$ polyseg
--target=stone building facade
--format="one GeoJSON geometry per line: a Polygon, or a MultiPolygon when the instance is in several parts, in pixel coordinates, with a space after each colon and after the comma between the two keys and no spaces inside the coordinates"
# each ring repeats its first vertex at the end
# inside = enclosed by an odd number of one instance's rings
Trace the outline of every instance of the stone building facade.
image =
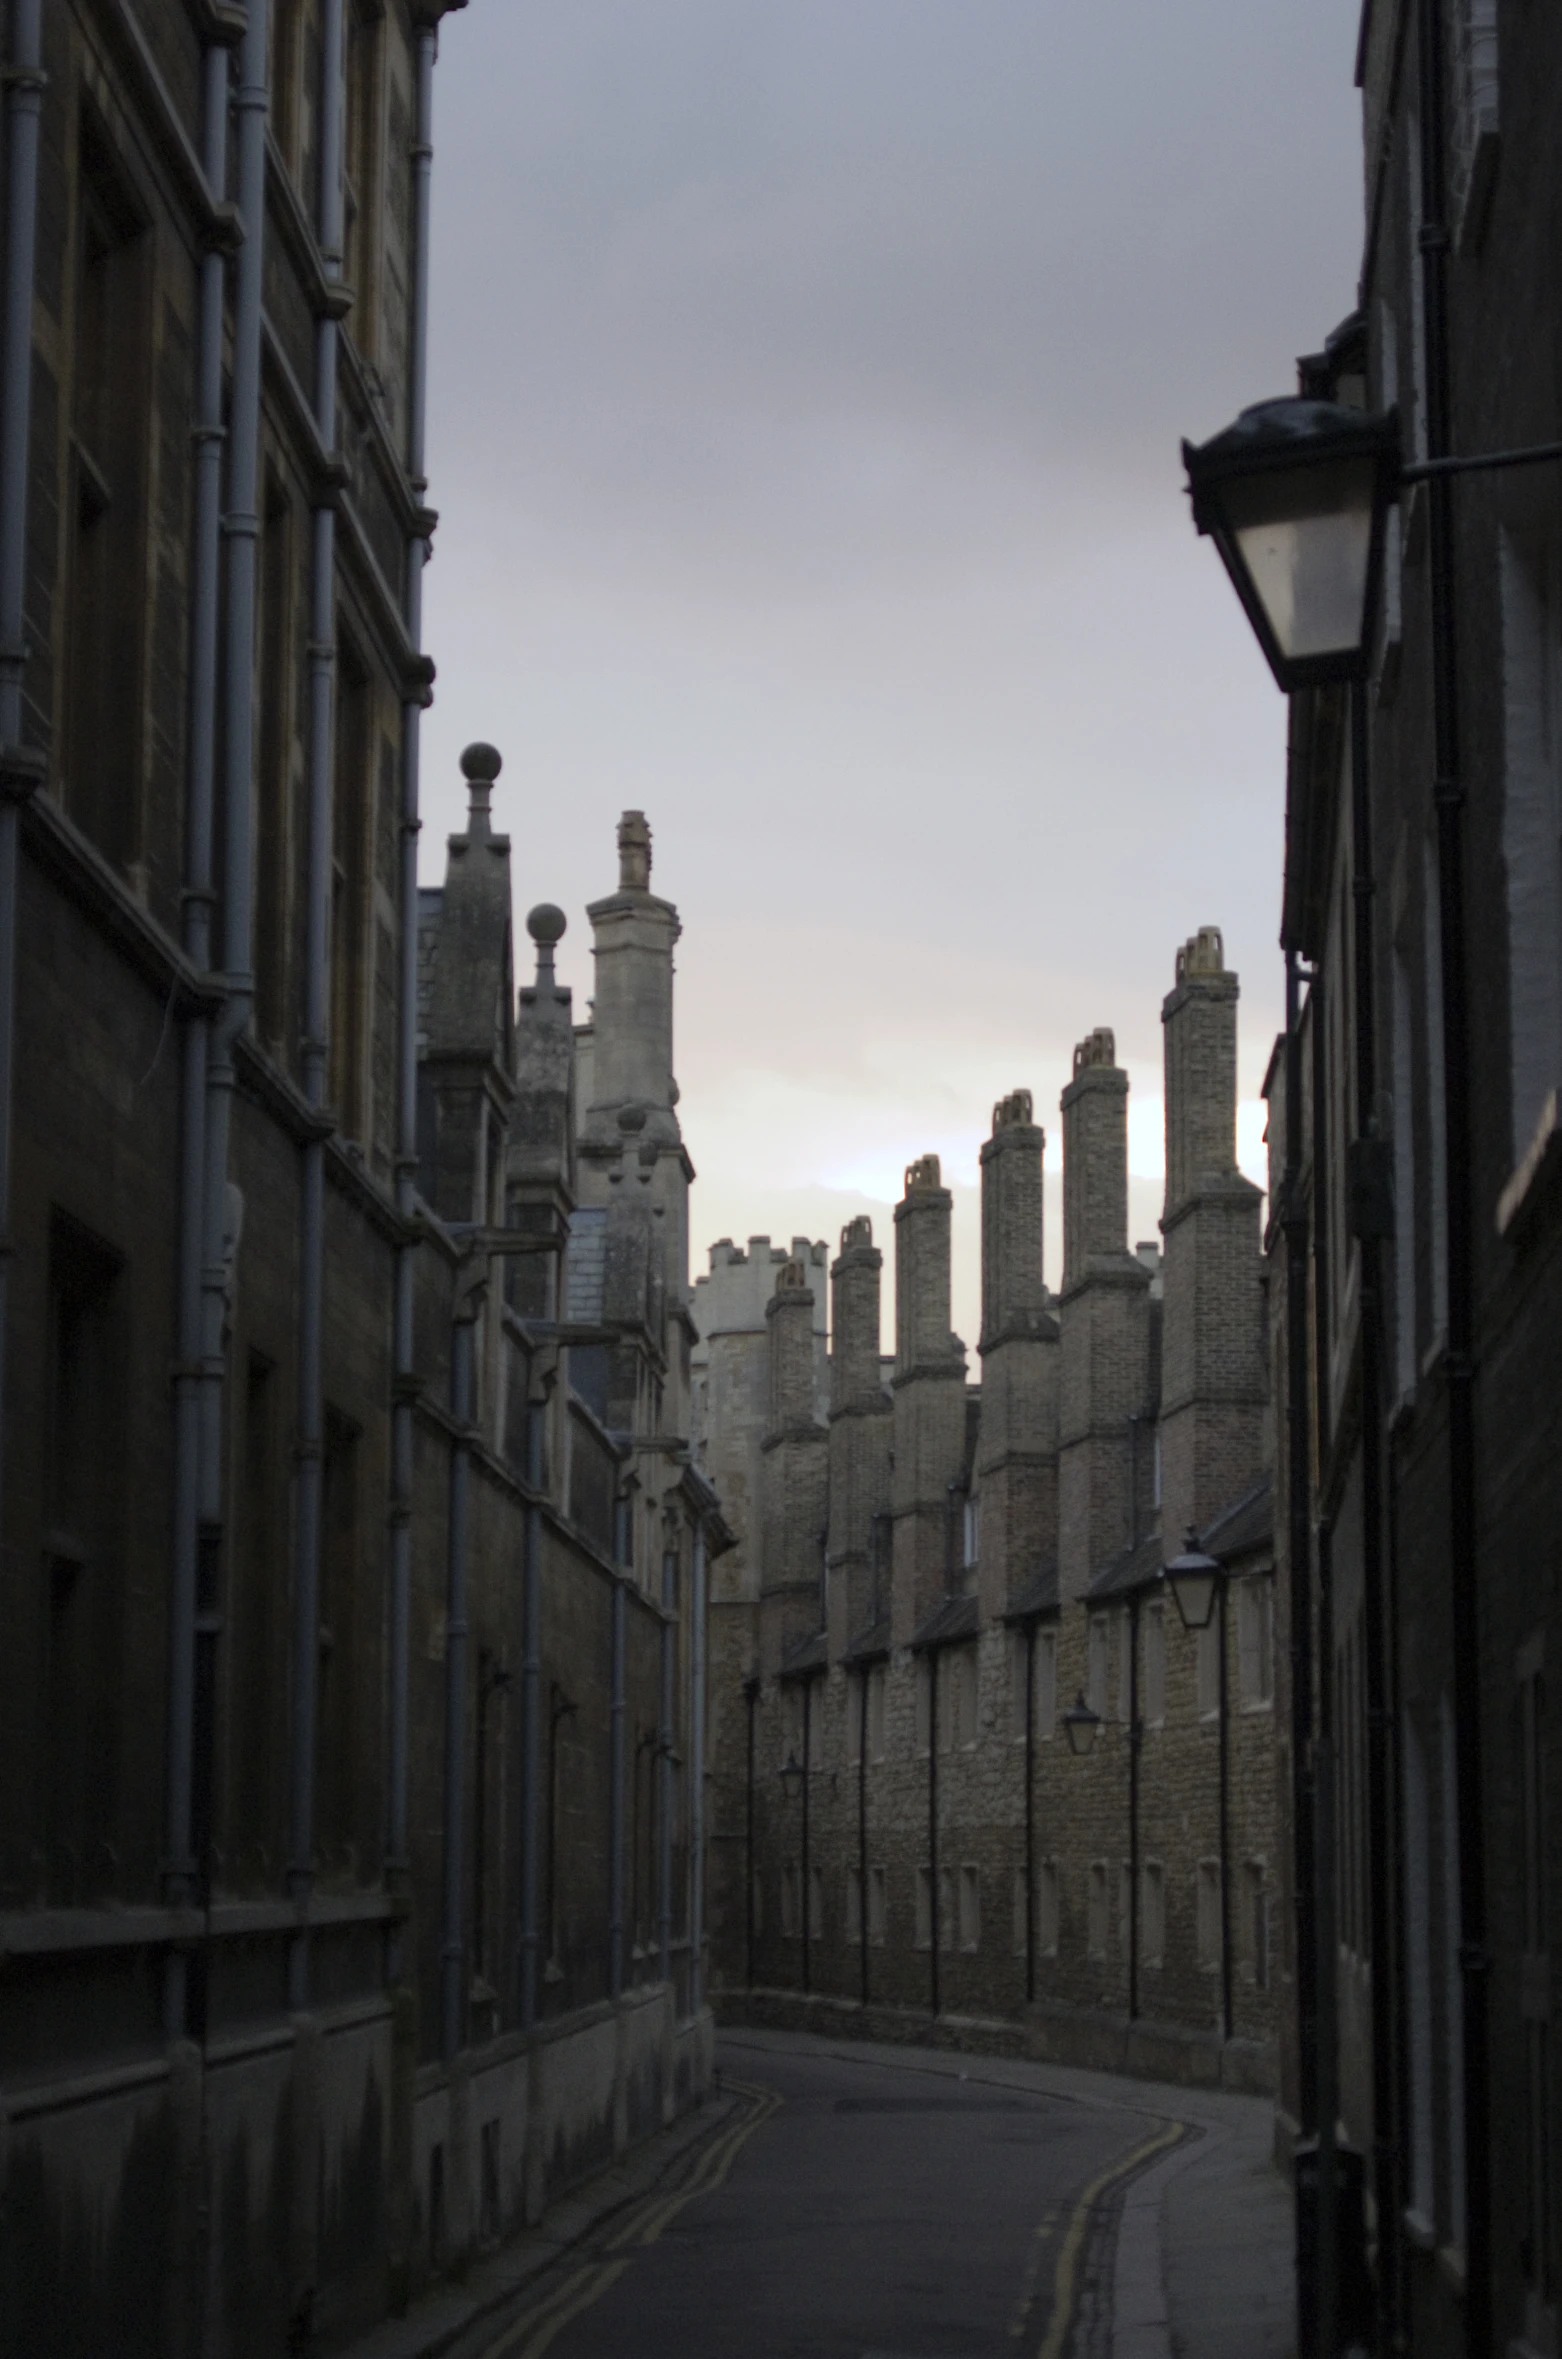
{"type": "Polygon", "coordinates": [[[7,1640],[0,1672],[0,2350],[25,2354],[328,2351],[505,2232],[694,2094],[709,2062],[699,1958],[702,1586],[715,1500],[688,1463],[687,1177],[670,1066],[672,908],[651,894],[645,822],[627,816],[619,889],[596,906],[597,1026],[581,1043],[551,966],[560,913],[535,911],[536,982],[512,987],[509,848],[488,814],[497,755],[468,754],[472,809],[438,893],[417,894],[418,731],[433,672],[419,645],[420,584],[432,533],[422,439],[433,71],[442,0],[14,0],[6,12],[4,310],[0,315],[0,1580],[7,1640]]]}
{"type": "Polygon", "coordinates": [[[983,1295],[977,1382],[950,1322],[950,1197],[935,1156],[912,1162],[894,1218],[896,1351],[880,1357],[881,1250],[865,1217],[848,1224],[833,1263],[822,1244],[718,1243],[697,1291],[696,1431],[699,1461],[723,1497],[735,1542],[713,1573],[710,1915],[718,2006],[750,2020],[851,2020],[888,2035],[994,2041],[1075,2060],[1265,2089],[1275,2082],[1278,1944],[1269,1428],[1259,1191],[1238,1172],[1235,1153],[1237,984],[1212,928],[1181,949],[1164,1009],[1168,1181],[1160,1244],[1130,1247],[1127,1226],[1127,1079],[1106,1029],[1080,1043],[1063,1101],[1064,1266],[1055,1292],[1046,1285],[1041,1252],[1045,1139],[1024,1090],[999,1102],[981,1155],[983,1295]],[[1185,1631],[1160,1572],[1191,1525],[1224,1565],[1224,1616],[1199,1638],[1185,1631]]]}
{"type": "MultiPolygon", "coordinates": [[[[1562,1128],[1562,510],[1554,461],[1405,481],[1392,511],[1366,680],[1292,698],[1281,935],[1293,969],[1292,1018],[1269,1075],[1282,1601],[1304,1680],[1283,1698],[1300,1774],[1282,1782],[1302,1944],[1284,2044],[1284,2116],[1310,2141],[1334,2130],[1353,2234],[1339,2276],[1345,2323],[1376,2349],[1548,2359],[1562,2346],[1562,2040],[1557,2039],[1556,1958],[1562,1911],[1562,1756],[1556,1700],[1562,1633],[1562,1128]]],[[[1557,438],[1562,157],[1556,135],[1562,18],[1500,0],[1377,1],[1363,12],[1359,61],[1368,205],[1357,307],[1299,370],[1301,393],[1375,411],[1396,408],[1409,464],[1528,452],[1557,438]]]]}

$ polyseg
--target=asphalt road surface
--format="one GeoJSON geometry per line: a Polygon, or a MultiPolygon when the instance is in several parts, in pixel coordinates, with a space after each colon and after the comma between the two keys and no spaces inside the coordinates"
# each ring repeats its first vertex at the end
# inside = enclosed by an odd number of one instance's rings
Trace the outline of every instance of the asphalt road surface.
{"type": "Polygon", "coordinates": [[[721,2041],[717,2061],[734,2109],[683,2169],[565,2258],[516,2313],[472,2343],[478,2359],[738,2359],[1092,2359],[1111,2350],[1107,2297],[1117,2213],[1126,2184],[1180,2135],[1164,2116],[984,2081],[982,2059],[934,2065],[887,2050],[870,2062],[767,2035],[732,2034],[721,2041]]]}

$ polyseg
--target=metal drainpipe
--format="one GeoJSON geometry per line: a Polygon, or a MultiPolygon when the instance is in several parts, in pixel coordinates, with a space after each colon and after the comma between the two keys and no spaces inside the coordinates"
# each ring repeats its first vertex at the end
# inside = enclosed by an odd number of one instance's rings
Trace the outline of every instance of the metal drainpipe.
{"type": "MultiPolygon", "coordinates": [[[[1444,1364],[1447,1395],[1450,1570],[1459,1878],[1465,2168],[1465,2328],[1468,2359],[1488,2359],[1493,2347],[1486,1902],[1473,1369],[1474,1221],[1464,886],[1464,792],[1459,704],[1453,486],[1445,476],[1426,484],[1444,1079],[1447,1334],[1444,1364]]],[[[1419,0],[1417,16],[1423,216],[1420,238],[1427,459],[1450,455],[1451,436],[1447,274],[1448,251],[1445,33],[1440,0],[1419,0]]]]}
{"type": "Polygon", "coordinates": [[[938,1743],[937,1680],[938,1655],[936,1647],[930,1647],[927,1652],[929,1697],[928,1801],[930,1940],[930,2012],[935,2018],[940,2010],[939,1942],[940,1934],[937,1761],[938,1743]]]}
{"type": "Polygon", "coordinates": [[[470,1286],[460,1298],[452,1328],[451,1411],[456,1430],[450,1451],[445,1671],[444,1841],[441,1962],[441,2057],[448,2063],[459,2052],[464,2036],[464,1830],[467,1680],[469,1638],[468,1581],[470,1461],[474,1406],[474,1330],[483,1288],[479,1284],[470,1286]]]}
{"type": "Polygon", "coordinates": [[[859,1684],[859,1758],[858,1803],[860,1997],[862,2007],[868,2007],[870,1996],[869,1880],[867,1821],[867,1779],[870,1666],[863,1664],[859,1684]]]}
{"type": "Polygon", "coordinates": [[[523,1531],[521,1708],[522,1738],[521,1915],[521,2019],[523,2028],[530,2029],[537,2019],[539,1922],[538,1911],[540,1827],[541,1677],[541,1571],[543,1452],[546,1409],[541,1401],[528,1401],[526,1416],[526,1476],[529,1493],[523,1531]]]}
{"type": "Polygon", "coordinates": [[[803,1765],[801,1851],[802,1897],[802,1984],[805,1997],[811,1993],[810,1814],[811,1754],[811,1679],[805,1677],[802,1690],[803,1710],[803,1765]]]}
{"type": "Polygon", "coordinates": [[[1219,1883],[1221,1918],[1222,2039],[1229,2044],[1233,2029],[1233,1989],[1230,1891],[1229,1794],[1229,1680],[1227,1656],[1228,1636],[1228,1581],[1223,1571],[1217,1582],[1218,1692],[1219,1829],[1219,1883]]]}
{"type": "MultiPolygon", "coordinates": [[[[319,1661],[319,1609],[323,1474],[323,1334],[326,1100],[329,1039],[329,934],[333,851],[335,636],[335,499],[339,484],[335,476],[312,510],[305,984],[302,1069],[304,1095],[319,1124],[302,1148],[301,1176],[294,1596],[293,1718],[290,1775],[289,1890],[295,1901],[306,1905],[313,1886],[319,1661]]],[[[315,323],[315,424],[322,447],[335,455],[340,311],[332,298],[341,285],[343,234],[342,147],[344,0],[323,0],[317,229],[329,305],[315,323]]],[[[309,2000],[309,1933],[301,1927],[290,1960],[290,2004],[301,2009],[309,2000]]]]}
{"type": "Polygon", "coordinates": [[[10,1256],[10,1179],[14,1081],[15,983],[20,803],[43,782],[43,764],[21,747],[23,691],[27,659],[25,612],[38,162],[44,77],[41,65],[41,0],[13,0],[4,107],[7,151],[4,308],[0,347],[0,1435],[5,1432],[3,1412],[10,1256]]]}
{"type": "MultiPolygon", "coordinates": [[[[1335,1714],[1332,1525],[1321,1516],[1314,1535],[1317,1615],[1317,1672],[1315,1718],[1315,1800],[1318,2051],[1317,2066],[1318,2152],[1317,2160],[1318,2352],[1330,2359],[1337,2348],[1340,2288],[1338,2226],[1338,1968],[1336,1910],[1335,1714]]],[[[1330,1362],[1329,1237],[1327,1200],[1323,1185],[1328,1151],[1325,1003],[1323,977],[1315,973],[1309,991],[1312,1038],[1312,1166],[1314,1178],[1313,1333],[1314,1420],[1320,1456],[1329,1427],[1328,1370],[1330,1362]]]]}
{"type": "MultiPolygon", "coordinates": [[[[1140,1595],[1134,1591],[1129,1600],[1130,1632],[1129,1700],[1129,1858],[1128,2013],[1130,2022],[1137,2020],[1139,2012],[1140,1895],[1140,1802],[1143,1731],[1140,1715],[1139,1657],[1140,1595]]],[[[1131,1421],[1136,1441],[1138,1420],[1131,1421]]]]}
{"type": "Polygon", "coordinates": [[[743,1699],[748,1707],[748,1769],[743,1797],[743,1967],[750,1992],[755,1985],[755,1711],[760,1700],[760,1681],[743,1679],[743,1699]]]}
{"type": "Polygon", "coordinates": [[[1033,1620],[1025,1624],[1026,1686],[1024,1759],[1024,1869],[1026,1908],[1026,1937],[1025,1948],[1027,2005],[1033,2003],[1036,1995],[1035,1799],[1034,1794],[1035,1734],[1034,1690],[1036,1625],[1033,1620]]]}
{"type": "MultiPolygon", "coordinates": [[[[203,1008],[187,1015],[183,1032],[179,1235],[176,1306],[178,1344],[174,1384],[174,1475],[164,1893],[172,1907],[188,1902],[201,1877],[195,1822],[196,1625],[202,1573],[201,1480],[201,1348],[209,1012],[203,1008]]],[[[223,440],[222,376],[225,276],[223,247],[215,239],[201,256],[197,330],[185,874],[181,939],[191,966],[202,975],[210,968],[223,440]]],[[[228,44],[209,41],[202,58],[202,165],[209,200],[220,206],[226,194],[229,85],[228,44]]],[[[186,1959],[170,1959],[165,1997],[166,2028],[171,2036],[187,2028],[186,1959]]]]}
{"type": "MultiPolygon", "coordinates": [[[[223,837],[223,1005],[207,1043],[199,1375],[199,1533],[192,1610],[206,1593],[208,1630],[199,1637],[197,1612],[191,1610],[188,1645],[182,1631],[174,1635],[175,1673],[169,1704],[169,1753],[182,1781],[193,1767],[198,1643],[215,1648],[215,1580],[224,1522],[224,1390],[232,1265],[238,1247],[228,1179],[236,1042],[248,1025],[252,1003],[254,694],[268,58],[268,0],[252,0],[240,47],[237,85],[234,92],[237,204],[242,237],[236,256],[229,365],[227,503],[221,526],[225,550],[226,624],[221,658],[225,708],[222,765],[223,837]]],[[[172,1971],[166,2004],[170,2015],[185,2002],[172,1971]]]]}
{"type": "Polygon", "coordinates": [[[611,1596],[609,1900],[609,1996],[618,2000],[623,1990],[625,1875],[625,1800],[626,1740],[625,1736],[626,1598],[630,1500],[620,1497],[615,1506],[615,1567],[611,1596]]]}
{"type": "Polygon", "coordinates": [[[1294,951],[1288,951],[1286,962],[1284,1233],[1286,1246],[1286,1289],[1288,1541],[1290,1568],[1291,1759],[1295,1943],[1298,2043],[1298,2128],[1304,2136],[1317,2131],[1317,1966],[1314,1911],[1316,1869],[1311,1751],[1313,1736],[1311,1549],[1311,1442],[1306,1302],[1309,1221],[1301,1181],[1302,1084],[1298,962],[1294,951]]]}
{"type": "Polygon", "coordinates": [[[699,2014],[704,2002],[703,1958],[705,1873],[706,1619],[707,1566],[705,1522],[702,1516],[694,1528],[690,1648],[690,1728],[691,1778],[689,1808],[690,1832],[690,1894],[689,1917],[690,1965],[689,2007],[691,2016],[699,2014]]]}
{"type": "Polygon", "coordinates": [[[1393,1643],[1385,1622],[1382,1460],[1383,1436],[1382,1386],[1385,1352],[1380,1223],[1371,1160],[1384,1152],[1376,1137],[1377,1082],[1369,726],[1364,683],[1351,688],[1352,834],[1357,1153],[1369,1166],[1359,1171],[1355,1226],[1360,1260],[1361,1432],[1369,1889],[1372,1995],[1372,2069],[1374,2132],[1374,2189],[1378,2228],[1381,2330],[1390,2347],[1398,2335],[1401,2194],[1399,2186],[1392,1985],[1399,1930],[1391,1918],[1398,1873],[1390,1841],[1389,1794],[1393,1725],[1388,1706],[1387,1648],[1393,1643]]]}
{"type": "MultiPolygon", "coordinates": [[[[404,1229],[395,1264],[393,1324],[394,1371],[390,1518],[389,1683],[387,1865],[391,1877],[404,1890],[409,1873],[409,1736],[410,1608],[416,1395],[415,1296],[418,1244],[412,1233],[417,1163],[417,855],[420,826],[420,724],[428,689],[404,698],[400,829],[396,1204],[404,1229]]],[[[407,470],[419,498],[426,492],[426,388],[428,341],[432,85],[438,38],[432,25],[417,32],[415,122],[411,164],[412,209],[407,470]]],[[[425,509],[407,542],[404,593],[405,624],[411,648],[421,649],[423,571],[428,559],[430,523],[425,509]]],[[[398,1956],[393,1973],[407,1970],[398,1956]]]]}
{"type": "Polygon", "coordinates": [[[658,1916],[659,1972],[663,1982],[670,1980],[673,1912],[672,1877],[672,1830],[674,1715],[674,1624],[672,1618],[677,1594],[677,1553],[669,1548],[663,1552],[662,1573],[663,1619],[660,1632],[660,1723],[658,1741],[658,1916]]]}

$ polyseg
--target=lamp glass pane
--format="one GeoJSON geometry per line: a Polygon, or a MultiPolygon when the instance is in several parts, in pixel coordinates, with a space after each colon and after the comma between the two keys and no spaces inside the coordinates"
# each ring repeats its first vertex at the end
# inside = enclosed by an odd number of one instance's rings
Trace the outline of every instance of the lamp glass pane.
{"type": "Polygon", "coordinates": [[[1223,497],[1233,542],[1267,616],[1281,656],[1292,661],[1358,650],[1363,640],[1373,524],[1375,461],[1365,457],[1264,474],[1229,484],[1223,497]]]}
{"type": "Polygon", "coordinates": [[[1191,1631],[1207,1627],[1212,1615],[1217,1574],[1213,1571],[1180,1573],[1173,1571],[1168,1574],[1184,1626],[1191,1631]]]}

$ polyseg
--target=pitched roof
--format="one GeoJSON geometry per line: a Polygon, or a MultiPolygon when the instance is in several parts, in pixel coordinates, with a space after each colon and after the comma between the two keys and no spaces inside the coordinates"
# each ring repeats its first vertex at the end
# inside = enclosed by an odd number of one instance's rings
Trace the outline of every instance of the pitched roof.
{"type": "Polygon", "coordinates": [[[1147,1535],[1134,1546],[1123,1551],[1098,1573],[1090,1584],[1088,1595],[1092,1600],[1126,1595],[1149,1586],[1159,1580],[1164,1559],[1162,1536],[1156,1531],[1147,1535]]]}
{"type": "Polygon", "coordinates": [[[881,1614],[876,1621],[859,1633],[847,1646],[843,1659],[849,1663],[866,1664],[885,1659],[890,1651],[890,1638],[891,1626],[888,1614],[881,1614]]]}
{"type": "Polygon", "coordinates": [[[802,1679],[827,1669],[828,1661],[826,1633],[819,1631],[795,1642],[783,1657],[777,1675],[782,1679],[802,1679]]]}
{"type": "Polygon", "coordinates": [[[1057,1610],[1060,1602],[1059,1598],[1057,1568],[1053,1565],[1040,1569],[1021,1587],[1003,1616],[1004,1621],[1012,1625],[1037,1618],[1057,1610]]]}
{"type": "Polygon", "coordinates": [[[947,1598],[926,1618],[913,1635],[911,1642],[913,1651],[927,1651],[975,1637],[978,1629],[978,1606],[974,1595],[955,1595],[947,1598]]]}
{"type": "Polygon", "coordinates": [[[1233,1559],[1272,1549],[1274,1538],[1274,1505],[1272,1480],[1267,1476],[1209,1522],[1200,1536],[1205,1551],[1229,1564],[1233,1559]]]}

